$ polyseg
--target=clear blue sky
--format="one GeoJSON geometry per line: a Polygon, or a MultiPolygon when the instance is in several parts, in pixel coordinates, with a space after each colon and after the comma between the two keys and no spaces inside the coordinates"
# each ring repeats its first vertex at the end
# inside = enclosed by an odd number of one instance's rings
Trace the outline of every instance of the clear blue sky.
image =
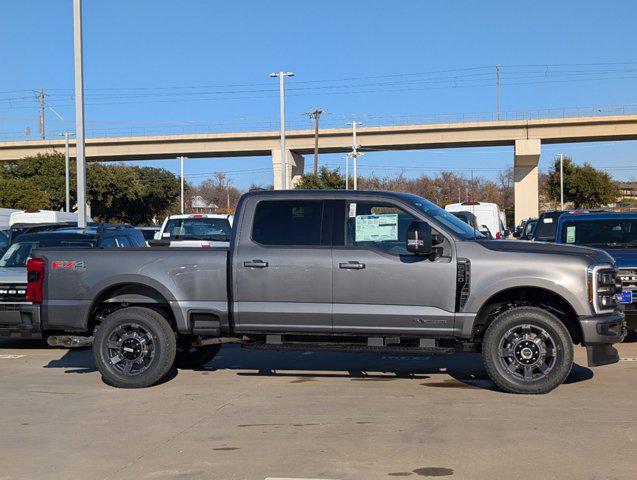
{"type": "MultiPolygon", "coordinates": [[[[309,121],[301,114],[315,107],[326,108],[325,125],[336,126],[372,115],[421,115],[469,112],[494,112],[496,107],[495,64],[502,64],[502,111],[637,104],[637,58],[634,33],[637,5],[634,1],[595,2],[591,0],[567,1],[346,1],[252,1],[84,0],[86,118],[88,133],[119,133],[132,130],[159,132],[265,128],[278,117],[276,81],[266,77],[268,72],[281,69],[295,71],[296,77],[288,82],[287,112],[292,126],[304,126],[309,121]]],[[[30,91],[45,87],[47,103],[68,120],[66,124],[47,111],[47,129],[50,137],[73,126],[72,87],[72,0],[4,2],[0,19],[0,138],[20,138],[28,125],[33,138],[37,138],[37,104],[30,91]]],[[[362,173],[395,174],[404,166],[409,176],[448,167],[490,177],[513,163],[511,148],[399,152],[368,152],[360,162],[362,173]]],[[[618,178],[637,176],[637,142],[544,146],[541,167],[546,168],[555,154],[562,151],[580,162],[587,160],[610,171],[618,178]]],[[[270,158],[190,159],[186,167],[189,179],[198,183],[208,172],[227,171],[238,187],[272,182],[270,158]]],[[[334,166],[343,162],[339,155],[324,155],[322,161],[334,166]]],[[[177,172],[177,161],[151,162],[177,172]]]]}

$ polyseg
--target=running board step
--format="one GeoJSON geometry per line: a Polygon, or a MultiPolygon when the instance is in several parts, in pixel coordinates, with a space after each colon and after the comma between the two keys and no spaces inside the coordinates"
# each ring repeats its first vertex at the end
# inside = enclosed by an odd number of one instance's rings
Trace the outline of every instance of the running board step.
{"type": "Polygon", "coordinates": [[[249,342],[244,342],[241,344],[242,348],[259,350],[296,351],[318,351],[341,352],[393,353],[417,355],[452,354],[456,352],[456,349],[451,347],[405,347],[389,345],[390,346],[369,346],[364,344],[350,343],[301,343],[297,342],[275,343],[249,342]]]}

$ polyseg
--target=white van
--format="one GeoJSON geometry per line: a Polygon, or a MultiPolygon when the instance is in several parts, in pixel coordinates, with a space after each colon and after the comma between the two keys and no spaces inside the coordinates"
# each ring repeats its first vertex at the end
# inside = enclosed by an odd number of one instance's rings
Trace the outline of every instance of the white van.
{"type": "Polygon", "coordinates": [[[498,205],[494,203],[468,201],[466,202],[450,204],[445,206],[445,210],[451,212],[469,211],[476,217],[477,223],[481,230],[485,225],[493,237],[498,239],[506,237],[506,228],[502,220],[503,214],[500,210],[498,205]]]}
{"type": "Polygon", "coordinates": [[[0,230],[8,229],[10,225],[10,215],[16,212],[21,212],[21,210],[17,209],[4,208],[0,208],[0,230]]]}
{"type": "MultiPolygon", "coordinates": [[[[75,212],[68,212],[47,210],[27,211],[18,210],[11,213],[9,221],[9,226],[31,224],[53,224],[74,222],[78,222],[78,214],[75,212]]],[[[87,215],[87,222],[93,221],[87,215]]]]}

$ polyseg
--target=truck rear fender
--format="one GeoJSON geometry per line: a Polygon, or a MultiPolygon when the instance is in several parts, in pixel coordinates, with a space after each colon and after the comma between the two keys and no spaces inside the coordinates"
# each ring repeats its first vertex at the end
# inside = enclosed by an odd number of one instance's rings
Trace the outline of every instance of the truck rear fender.
{"type": "Polygon", "coordinates": [[[170,323],[176,331],[188,330],[187,321],[184,317],[173,296],[163,285],[150,278],[133,275],[124,275],[109,279],[109,283],[96,286],[94,300],[84,320],[84,324],[87,331],[92,331],[98,321],[99,311],[116,309],[118,305],[140,305],[157,308],[165,312],[170,323]]]}

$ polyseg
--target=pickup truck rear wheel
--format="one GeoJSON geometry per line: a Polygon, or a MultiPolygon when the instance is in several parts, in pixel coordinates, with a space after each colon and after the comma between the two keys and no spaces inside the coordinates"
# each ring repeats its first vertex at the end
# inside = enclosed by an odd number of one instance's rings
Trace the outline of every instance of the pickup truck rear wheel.
{"type": "Polygon", "coordinates": [[[173,365],[176,352],[176,342],[175,335],[168,321],[159,313],[151,309],[139,307],[129,307],[114,312],[105,318],[96,330],[93,347],[94,360],[105,382],[113,386],[124,388],[143,388],[153,385],[165,377],[173,365]]]}
{"type": "Polygon", "coordinates": [[[197,347],[193,345],[191,340],[186,338],[179,338],[177,342],[177,348],[175,362],[175,366],[180,369],[193,369],[206,364],[212,360],[218,353],[221,347],[221,344],[217,344],[205,345],[197,347]]]}
{"type": "Polygon", "coordinates": [[[482,346],[483,359],[487,373],[497,386],[508,393],[533,394],[543,394],[549,392],[565,381],[571,370],[573,361],[573,347],[570,335],[565,325],[556,317],[548,311],[534,307],[517,307],[499,314],[487,329],[482,346]]]}

